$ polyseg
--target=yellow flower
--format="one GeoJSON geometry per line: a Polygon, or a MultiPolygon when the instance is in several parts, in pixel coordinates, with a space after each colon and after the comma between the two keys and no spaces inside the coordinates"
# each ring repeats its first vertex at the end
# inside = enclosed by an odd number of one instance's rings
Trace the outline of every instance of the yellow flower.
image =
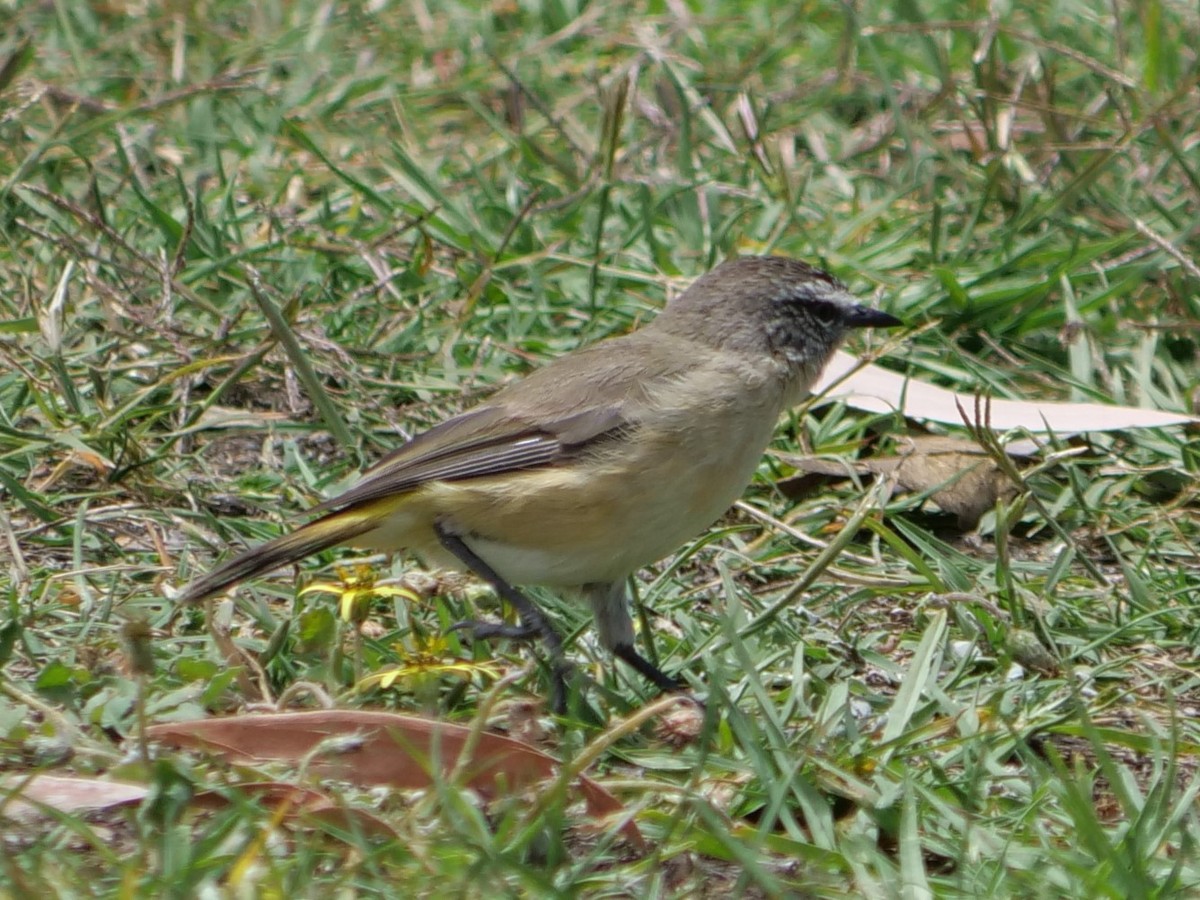
{"type": "Polygon", "coordinates": [[[496,677],[495,665],[490,661],[477,662],[460,660],[444,661],[447,643],[444,637],[432,637],[423,640],[414,636],[417,647],[411,651],[400,643],[392,645],[398,656],[404,659],[404,664],[368,676],[358,683],[360,688],[378,687],[384,689],[390,688],[398,682],[424,682],[443,675],[450,675],[468,679],[477,673],[492,678],[496,677]]]}
{"type": "Polygon", "coordinates": [[[339,597],[340,616],[344,621],[360,624],[367,619],[373,600],[385,597],[401,597],[418,604],[422,599],[411,589],[397,586],[377,585],[377,572],[372,567],[365,565],[357,565],[352,568],[336,567],[340,582],[321,582],[312,584],[300,591],[301,595],[312,593],[330,593],[339,597]]]}

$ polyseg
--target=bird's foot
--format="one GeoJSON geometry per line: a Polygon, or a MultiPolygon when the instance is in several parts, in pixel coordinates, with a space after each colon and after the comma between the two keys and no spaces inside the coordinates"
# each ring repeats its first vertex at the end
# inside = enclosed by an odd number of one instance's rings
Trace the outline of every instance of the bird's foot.
{"type": "MultiPolygon", "coordinates": [[[[535,640],[546,636],[540,628],[524,625],[510,625],[502,623],[472,620],[465,620],[453,624],[449,630],[467,632],[473,640],[482,641],[501,639],[528,641],[535,640]]],[[[560,715],[566,711],[567,677],[570,671],[570,666],[559,652],[552,655],[551,663],[549,707],[552,712],[560,715]]]]}
{"type": "Polygon", "coordinates": [[[678,693],[689,689],[688,684],[680,678],[669,676],[648,660],[639,654],[633,646],[628,644],[621,644],[612,648],[613,654],[635,669],[644,677],[665,693],[678,693]]]}
{"type": "Polygon", "coordinates": [[[453,624],[449,629],[453,631],[467,631],[474,640],[483,641],[501,639],[524,640],[533,640],[543,636],[539,629],[526,625],[511,625],[502,623],[473,620],[465,620],[453,624]]]}

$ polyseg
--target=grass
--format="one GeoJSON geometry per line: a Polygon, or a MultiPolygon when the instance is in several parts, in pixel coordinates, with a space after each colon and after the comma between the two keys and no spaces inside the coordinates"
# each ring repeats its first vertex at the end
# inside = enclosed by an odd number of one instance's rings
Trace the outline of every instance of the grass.
{"type": "MultiPolygon", "coordinates": [[[[156,628],[144,696],[151,719],[233,712],[262,697],[190,612],[173,624],[162,586],[181,584],[231,548],[264,540],[395,444],[551,356],[637,325],[695,276],[734,252],[773,252],[815,260],[919,329],[886,364],[961,390],[1191,410],[1198,376],[1200,165],[1196,9],[1176,2],[1032,5],[992,18],[984,4],[683,3],[229,3],[186,6],[6,3],[0,62],[0,516],[6,556],[0,572],[0,764],[13,775],[41,769],[125,773],[152,786],[152,801],[109,822],[66,813],[39,828],[6,829],[5,891],[35,895],[192,895],[201,890],[412,895],[1162,897],[1197,891],[1197,648],[1199,443],[1194,428],[1057,437],[1020,479],[1018,498],[988,514],[974,539],[905,497],[844,484],[790,500],[773,486],[789,469],[768,457],[746,502],[808,536],[805,543],[740,511],[638,581],[658,658],[708,691],[710,720],[703,739],[678,750],[650,731],[615,742],[597,771],[634,808],[655,852],[641,859],[588,832],[565,801],[531,826],[517,802],[487,810],[453,786],[413,803],[346,792],[345,804],[382,809],[404,840],[385,842],[326,826],[278,835],[268,811],[238,800],[237,775],[170,753],[147,769],[122,758],[118,740],[136,734],[138,688],[126,673],[121,628],[140,620],[156,628]],[[198,818],[183,801],[223,777],[234,807],[198,818]],[[794,603],[777,602],[801,579],[810,585],[794,603]],[[844,541],[832,564],[819,550],[844,541]]],[[[271,697],[309,681],[345,704],[390,707],[469,721],[482,684],[453,677],[356,694],[353,673],[404,665],[422,651],[525,666],[523,649],[437,643],[449,622],[495,608],[471,581],[425,576],[397,567],[422,602],[378,601],[356,647],[334,604],[276,577],[241,589],[230,640],[262,671],[271,697]]],[[[595,686],[549,739],[566,759],[648,698],[645,687],[596,648],[583,610],[539,592],[595,686]]],[[[780,427],[777,448],[821,455],[881,452],[918,425],[830,406],[799,412],[780,427]]],[[[304,579],[327,576],[335,553],[304,567],[304,579]]],[[[511,692],[544,693],[536,672],[511,692]]]]}

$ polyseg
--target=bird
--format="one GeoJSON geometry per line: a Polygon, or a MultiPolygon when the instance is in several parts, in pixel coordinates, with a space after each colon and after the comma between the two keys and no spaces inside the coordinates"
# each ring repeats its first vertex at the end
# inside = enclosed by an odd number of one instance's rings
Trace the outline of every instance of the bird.
{"type": "Polygon", "coordinates": [[[685,687],[639,653],[628,608],[628,581],[638,570],[665,557],[719,519],[747,488],[783,413],[803,399],[846,334],[857,328],[900,326],[898,317],[859,302],[841,281],[821,268],[784,256],[739,256],[726,260],[693,282],[643,327],[566,353],[501,389],[478,405],[435,425],[378,460],[348,490],[311,508],[312,520],[285,534],[239,554],[188,584],[175,599],[189,604],[220,594],[242,581],[336,546],[414,555],[427,566],[469,570],[487,583],[518,612],[519,626],[475,620],[456,624],[479,640],[498,638],[542,639],[552,663],[551,706],[563,709],[568,669],[560,636],[542,610],[518,587],[535,585],[568,591],[590,603],[600,644],[664,692],[685,687]]]}

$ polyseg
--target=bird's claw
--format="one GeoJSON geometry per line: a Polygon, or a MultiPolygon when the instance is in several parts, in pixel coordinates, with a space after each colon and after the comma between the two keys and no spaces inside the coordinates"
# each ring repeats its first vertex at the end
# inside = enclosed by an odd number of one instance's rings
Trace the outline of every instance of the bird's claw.
{"type": "Polygon", "coordinates": [[[450,625],[450,631],[467,631],[475,641],[483,641],[501,639],[524,640],[532,640],[542,636],[538,630],[525,625],[510,625],[501,623],[472,620],[465,620],[450,625]]]}

